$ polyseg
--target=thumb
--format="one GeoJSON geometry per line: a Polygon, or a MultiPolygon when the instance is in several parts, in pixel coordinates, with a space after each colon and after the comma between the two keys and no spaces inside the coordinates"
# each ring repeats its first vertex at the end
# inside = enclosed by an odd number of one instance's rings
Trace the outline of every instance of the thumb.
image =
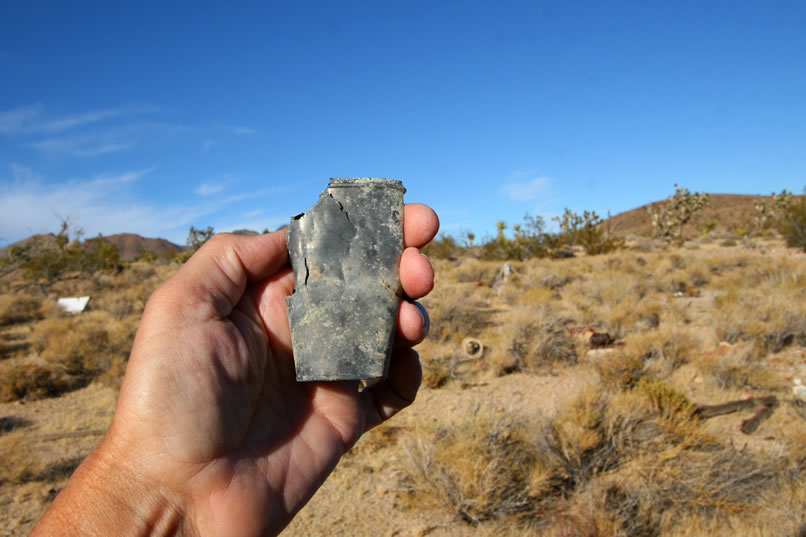
{"type": "Polygon", "coordinates": [[[181,310],[182,314],[194,319],[228,316],[241,299],[248,284],[268,278],[284,267],[288,261],[285,229],[271,233],[255,236],[246,236],[223,233],[216,234],[201,247],[172,278],[167,281],[158,291],[160,295],[153,298],[167,308],[181,310]],[[170,297],[170,301],[160,300],[161,296],[170,297]]]}

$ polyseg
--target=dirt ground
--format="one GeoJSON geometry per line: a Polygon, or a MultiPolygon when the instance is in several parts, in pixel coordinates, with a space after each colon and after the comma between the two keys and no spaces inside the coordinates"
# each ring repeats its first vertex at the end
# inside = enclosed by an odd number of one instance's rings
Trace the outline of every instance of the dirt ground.
{"type": "MultiPolygon", "coordinates": [[[[400,470],[407,455],[404,439],[422,427],[447,426],[480,412],[510,412],[514,409],[530,416],[551,416],[573,399],[586,384],[598,382],[597,375],[591,368],[566,369],[555,375],[514,374],[502,377],[480,378],[471,383],[453,383],[438,389],[422,388],[414,404],[380,428],[363,437],[343,459],[321,489],[283,532],[286,536],[334,535],[406,537],[458,537],[468,535],[487,535],[485,528],[468,526],[446,512],[412,509],[398,502],[400,470]]],[[[113,389],[94,384],[59,398],[0,405],[3,423],[24,428],[31,442],[26,448],[35,451],[43,467],[42,479],[17,487],[0,484],[0,537],[20,537],[28,534],[38,518],[65,483],[70,473],[98,441],[111,420],[116,393],[113,389]]],[[[749,437],[739,433],[740,415],[711,420],[711,427],[735,438],[736,442],[758,442],[772,446],[776,439],[768,436],[749,437]]],[[[699,400],[712,402],[705,390],[698,392],[694,391],[699,400]]],[[[803,349],[792,349],[801,353],[800,360],[804,361],[803,349]]]]}
{"type": "Polygon", "coordinates": [[[7,483],[0,484],[0,536],[22,536],[28,534],[38,518],[63,486],[72,472],[97,443],[110,423],[117,393],[114,389],[95,384],[67,394],[61,397],[28,402],[19,401],[0,405],[0,416],[5,430],[25,430],[25,444],[20,446],[30,459],[38,461],[36,479],[17,487],[7,483]]]}
{"type": "MultiPolygon", "coordinates": [[[[415,403],[377,431],[364,437],[342,460],[326,483],[282,535],[297,536],[323,534],[365,536],[467,535],[468,528],[438,514],[407,509],[395,501],[399,477],[397,471],[406,452],[397,440],[404,434],[430,422],[446,424],[479,411],[495,409],[506,410],[516,407],[530,414],[550,414],[574,396],[584,383],[595,380],[594,373],[551,376],[516,374],[505,377],[481,379],[471,384],[456,384],[436,390],[422,388],[415,403]]],[[[0,537],[20,537],[28,534],[38,518],[65,483],[70,473],[99,440],[111,420],[116,393],[110,388],[94,384],[56,399],[0,404],[0,415],[8,428],[24,428],[29,444],[26,449],[34,450],[43,467],[42,479],[17,487],[6,484],[0,485],[0,537]]]]}

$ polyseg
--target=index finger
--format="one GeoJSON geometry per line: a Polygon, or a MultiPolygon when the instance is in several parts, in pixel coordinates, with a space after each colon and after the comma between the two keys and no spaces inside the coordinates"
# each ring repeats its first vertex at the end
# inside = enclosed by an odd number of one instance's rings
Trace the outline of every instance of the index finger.
{"type": "Polygon", "coordinates": [[[439,220],[437,215],[433,209],[426,205],[418,203],[409,203],[404,206],[403,231],[404,241],[405,247],[414,247],[419,248],[424,246],[433,239],[439,229],[439,220]]]}

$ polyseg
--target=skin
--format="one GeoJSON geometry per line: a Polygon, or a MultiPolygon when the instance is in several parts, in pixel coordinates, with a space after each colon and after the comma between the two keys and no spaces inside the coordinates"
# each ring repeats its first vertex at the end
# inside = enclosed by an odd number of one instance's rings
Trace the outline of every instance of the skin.
{"type": "MultiPolygon", "coordinates": [[[[36,526],[31,536],[90,535],[164,535],[265,536],[278,534],[320,486],[342,456],[362,434],[413,402],[421,380],[420,360],[411,347],[425,337],[428,323],[424,311],[409,302],[401,302],[389,378],[359,392],[357,382],[296,383],[285,300],[293,288],[293,276],[287,262],[284,231],[253,237],[218,234],[209,241],[149,298],[136,336],[112,424],[98,447],[88,456],[36,526]]],[[[436,214],[425,205],[408,204],[404,214],[404,250],[399,271],[404,292],[412,300],[426,295],[433,288],[434,274],[431,265],[418,249],[434,238],[439,226],[436,214]]]]}

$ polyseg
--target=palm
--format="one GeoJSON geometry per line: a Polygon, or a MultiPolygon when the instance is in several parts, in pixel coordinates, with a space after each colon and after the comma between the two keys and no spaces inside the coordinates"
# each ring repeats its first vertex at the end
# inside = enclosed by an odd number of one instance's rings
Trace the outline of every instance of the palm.
{"type": "MultiPolygon", "coordinates": [[[[167,394],[159,406],[120,405],[135,411],[134,421],[147,430],[137,435],[141,438],[163,438],[160,443],[149,447],[154,475],[176,475],[175,488],[193,483],[192,494],[200,506],[216,511],[218,502],[237,503],[239,508],[229,511],[240,521],[245,514],[254,522],[271,515],[270,508],[294,513],[308,498],[365,427],[355,383],[296,383],[284,301],[294,283],[287,269],[248,291],[227,317],[215,315],[198,324],[174,326],[151,322],[176,340],[195,342],[179,352],[164,345],[166,339],[143,333],[141,340],[162,342],[158,347],[142,349],[144,368],[133,362],[129,376],[132,384],[148,387],[149,391],[167,394]],[[192,382],[187,382],[187,371],[196,371],[192,382]],[[174,384],[178,378],[184,383],[180,391],[174,384]],[[150,354],[160,356],[160,360],[148,359],[150,354]],[[312,483],[309,476],[323,476],[312,483]]],[[[230,525],[220,519],[216,525],[243,528],[241,523],[230,525]]],[[[214,514],[198,514],[204,519],[214,514]]]]}

